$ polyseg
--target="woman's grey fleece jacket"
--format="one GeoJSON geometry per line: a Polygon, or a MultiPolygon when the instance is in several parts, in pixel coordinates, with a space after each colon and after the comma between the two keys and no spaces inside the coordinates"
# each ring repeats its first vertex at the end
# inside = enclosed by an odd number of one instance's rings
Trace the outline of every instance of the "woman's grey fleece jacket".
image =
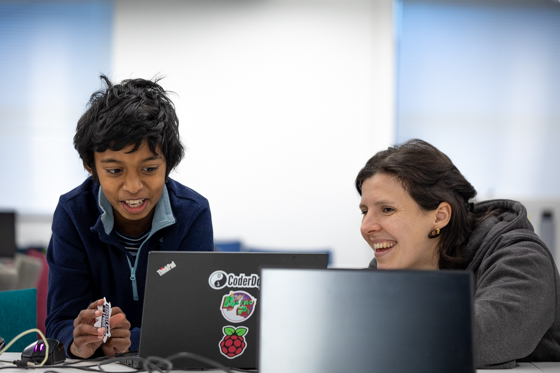
{"type": "MultiPolygon", "coordinates": [[[[467,269],[473,272],[475,281],[474,319],[475,359],[477,368],[514,368],[517,361],[560,361],[560,296],[558,287],[560,278],[556,265],[549,250],[534,232],[524,206],[518,202],[509,200],[493,200],[476,203],[475,212],[486,210],[495,205],[503,210],[498,216],[491,216],[476,227],[469,239],[469,257],[467,269]]],[[[377,264],[374,258],[368,267],[376,268],[377,264]]]]}

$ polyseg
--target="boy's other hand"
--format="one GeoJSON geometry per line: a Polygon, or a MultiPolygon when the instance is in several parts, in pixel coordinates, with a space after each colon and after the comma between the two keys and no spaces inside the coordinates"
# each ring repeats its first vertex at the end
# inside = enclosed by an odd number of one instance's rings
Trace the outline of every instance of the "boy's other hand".
{"type": "Polygon", "coordinates": [[[104,328],[99,328],[94,326],[97,317],[101,316],[102,311],[98,310],[98,306],[102,306],[105,300],[101,299],[90,304],[88,308],[80,312],[78,316],[74,321],[74,328],[73,335],[74,339],[70,347],[70,352],[77,357],[83,358],[85,359],[91,357],[100,346],[101,346],[104,335],[104,328]]]}
{"type": "Polygon", "coordinates": [[[112,307],[112,315],[110,319],[111,337],[106,341],[108,342],[102,344],[102,348],[104,355],[108,356],[120,353],[123,353],[128,351],[131,344],[130,335],[130,329],[131,325],[123,311],[118,307],[112,307]]]}

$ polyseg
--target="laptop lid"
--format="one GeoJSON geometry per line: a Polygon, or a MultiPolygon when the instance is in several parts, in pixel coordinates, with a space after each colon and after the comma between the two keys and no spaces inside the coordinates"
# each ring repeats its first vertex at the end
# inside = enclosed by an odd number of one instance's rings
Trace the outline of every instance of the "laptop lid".
{"type": "MultiPolygon", "coordinates": [[[[163,358],[181,352],[194,353],[213,360],[228,367],[255,369],[257,365],[258,314],[260,310],[260,269],[264,267],[295,268],[327,268],[328,254],[277,253],[199,252],[153,252],[149,253],[139,353],[140,357],[156,356],[163,358]]],[[[210,366],[195,360],[181,358],[173,361],[175,368],[209,368],[210,366]]]]}
{"type": "Polygon", "coordinates": [[[382,372],[449,373],[475,372],[473,348],[473,282],[471,273],[460,271],[396,271],[263,269],[260,305],[260,340],[259,373],[284,372],[298,373],[329,372],[382,372]]]}

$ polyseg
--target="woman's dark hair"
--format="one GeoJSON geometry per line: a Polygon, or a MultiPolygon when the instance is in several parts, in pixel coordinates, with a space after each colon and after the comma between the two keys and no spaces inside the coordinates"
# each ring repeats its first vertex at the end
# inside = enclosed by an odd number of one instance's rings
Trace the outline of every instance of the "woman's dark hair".
{"type": "Polygon", "coordinates": [[[174,105],[162,87],[158,84],[159,78],[153,81],[141,79],[133,79],[125,80],[114,86],[104,74],[99,77],[105,82],[106,88],[93,93],[89,101],[89,107],[79,120],[74,138],[74,147],[78,152],[84,164],[92,170],[94,179],[97,180],[97,173],[95,169],[94,152],[103,152],[108,149],[118,151],[129,145],[134,144],[133,152],[137,150],[145,140],[150,150],[156,155],[158,145],[166,161],[166,177],[179,163],[184,155],[184,149],[180,139],[178,126],[179,124],[174,105]]]}
{"type": "Polygon", "coordinates": [[[358,174],[355,183],[357,191],[361,196],[363,182],[378,173],[392,175],[396,177],[415,202],[425,211],[435,210],[442,201],[451,204],[452,212],[448,225],[441,230],[439,245],[439,269],[457,268],[464,261],[467,247],[467,239],[478,220],[472,212],[473,204],[468,202],[478,194],[475,189],[465,178],[446,155],[430,144],[422,140],[414,139],[403,144],[394,146],[379,152],[370,159],[358,174]]]}

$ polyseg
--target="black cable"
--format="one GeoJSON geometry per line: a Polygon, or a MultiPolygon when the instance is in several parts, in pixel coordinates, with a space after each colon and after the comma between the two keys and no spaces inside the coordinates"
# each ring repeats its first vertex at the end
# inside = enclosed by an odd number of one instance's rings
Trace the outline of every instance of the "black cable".
{"type": "Polygon", "coordinates": [[[178,358],[190,358],[207,364],[224,371],[224,372],[229,373],[233,373],[229,368],[213,360],[200,355],[193,353],[185,352],[181,352],[169,356],[169,357],[165,358],[170,361],[174,360],[178,358]]]}
{"type": "MultiPolygon", "coordinates": [[[[227,373],[234,373],[231,369],[213,360],[194,353],[184,352],[174,354],[166,358],[151,356],[146,358],[142,358],[138,356],[126,356],[128,354],[121,354],[113,355],[118,357],[106,359],[99,363],[98,366],[101,371],[107,373],[121,373],[119,372],[109,372],[104,370],[102,366],[116,362],[131,361],[138,361],[137,371],[157,372],[162,373],[168,373],[172,370],[178,370],[173,365],[172,361],[181,358],[188,358],[202,362],[227,373]]],[[[238,369],[238,371],[245,372],[257,372],[254,370],[244,370],[238,369]]]]}
{"type": "Polygon", "coordinates": [[[157,371],[163,373],[169,372],[172,368],[172,364],[164,359],[156,357],[150,357],[146,359],[136,356],[127,356],[125,357],[118,357],[110,359],[100,362],[97,366],[100,371],[107,373],[123,373],[121,372],[110,372],[103,369],[102,366],[116,362],[138,361],[140,363],[138,367],[133,367],[128,364],[125,364],[129,367],[139,372],[142,371],[152,372],[157,371]],[[154,364],[154,360],[157,362],[161,362],[167,366],[167,370],[162,371],[158,365],[154,364]]]}
{"type": "MultiPolygon", "coordinates": [[[[97,364],[92,364],[94,365],[84,366],[58,365],[47,366],[52,369],[77,369],[90,372],[95,372],[99,373],[99,370],[93,368],[97,368],[97,364]]],[[[0,370],[9,369],[15,369],[19,368],[28,370],[31,369],[45,369],[46,366],[30,365],[20,360],[17,360],[13,362],[10,362],[16,366],[0,367],[0,370]]],[[[57,372],[53,370],[49,370],[49,372],[57,372]]],[[[123,373],[122,371],[120,372],[112,372],[115,373],[123,373]]],[[[47,373],[47,371],[43,371],[42,373],[47,373]]]]}
{"type": "MultiPolygon", "coordinates": [[[[124,353],[122,353],[111,355],[105,356],[101,356],[96,358],[80,359],[76,359],[75,361],[69,362],[67,361],[62,364],[66,366],[78,364],[88,362],[95,362],[107,360],[115,358],[115,357],[136,356],[136,353],[128,352],[124,353]]],[[[91,365],[87,365],[87,367],[96,367],[99,365],[96,363],[91,365]]]]}
{"type": "MultiPolygon", "coordinates": [[[[136,368],[128,366],[138,372],[146,371],[150,373],[155,372],[164,373],[168,373],[174,370],[183,370],[173,367],[172,361],[181,358],[189,358],[204,363],[228,373],[233,373],[233,371],[257,373],[257,370],[245,370],[237,368],[229,368],[213,360],[194,353],[184,352],[171,355],[166,358],[154,357],[142,358],[136,355],[132,355],[129,353],[118,354],[96,358],[89,360],[79,360],[71,362],[64,362],[63,364],[51,366],[53,368],[42,372],[45,373],[57,373],[56,369],[76,369],[89,372],[118,373],[124,373],[120,371],[111,372],[103,369],[103,366],[116,362],[137,361],[141,364],[136,368]],[[75,364],[99,361],[98,363],[94,364],[78,366],[75,364]]],[[[27,363],[20,360],[4,361],[4,362],[16,365],[16,367],[12,366],[0,367],[0,370],[17,368],[28,369],[40,368],[44,369],[45,365],[41,367],[33,365],[29,366],[27,363]]]]}

